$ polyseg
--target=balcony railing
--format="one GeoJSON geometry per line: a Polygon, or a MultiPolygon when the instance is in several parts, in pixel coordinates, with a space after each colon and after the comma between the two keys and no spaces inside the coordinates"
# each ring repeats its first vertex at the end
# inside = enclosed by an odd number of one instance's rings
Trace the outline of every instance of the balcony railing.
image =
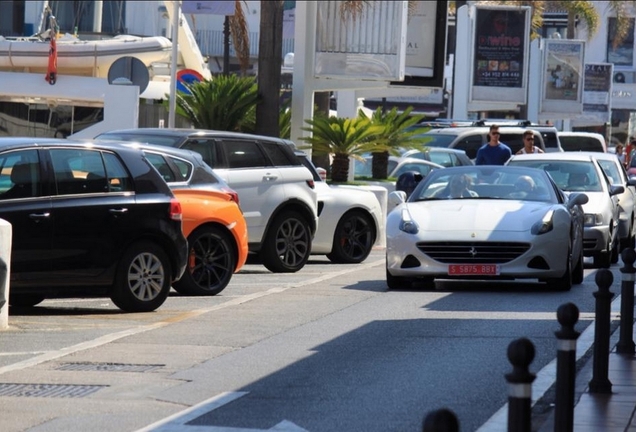
{"type": "MultiPolygon", "coordinates": [[[[224,55],[224,38],[223,31],[215,30],[197,30],[195,36],[196,41],[203,56],[218,57],[224,55]]],[[[259,32],[249,32],[249,50],[251,59],[256,59],[258,56],[259,32]]],[[[281,59],[286,54],[294,51],[294,39],[283,39],[283,46],[281,54],[281,59]]],[[[230,38],[230,57],[236,57],[236,53],[230,38]]]]}

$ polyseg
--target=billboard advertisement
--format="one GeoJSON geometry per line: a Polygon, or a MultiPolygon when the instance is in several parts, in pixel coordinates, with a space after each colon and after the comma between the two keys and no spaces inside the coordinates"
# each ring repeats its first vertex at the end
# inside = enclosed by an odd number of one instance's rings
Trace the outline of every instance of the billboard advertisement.
{"type": "Polygon", "coordinates": [[[405,77],[403,82],[392,82],[390,86],[444,87],[444,68],[446,60],[448,4],[447,0],[439,0],[435,2],[421,1],[410,3],[414,5],[409,12],[407,30],[405,68],[405,77]]]}
{"type": "Polygon", "coordinates": [[[580,114],[583,110],[583,93],[584,61],[585,41],[575,40],[546,39],[544,43],[544,52],[542,94],[539,113],[543,116],[549,115],[558,118],[569,118],[573,114],[580,114]]]}
{"type": "Polygon", "coordinates": [[[358,14],[342,15],[342,1],[330,1],[316,2],[316,41],[314,59],[314,77],[349,80],[392,81],[403,81],[405,73],[406,43],[408,12],[408,1],[378,0],[361,4],[363,10],[358,14]]]}
{"type": "Polygon", "coordinates": [[[472,57],[471,62],[471,88],[469,102],[483,102],[519,104],[525,104],[527,97],[527,86],[530,22],[530,9],[526,7],[490,7],[476,6],[475,10],[472,57]]]}
{"type": "Polygon", "coordinates": [[[612,88],[613,64],[609,63],[586,63],[584,67],[583,109],[584,116],[598,118],[598,124],[609,123],[611,115],[610,98],[612,88]]]}

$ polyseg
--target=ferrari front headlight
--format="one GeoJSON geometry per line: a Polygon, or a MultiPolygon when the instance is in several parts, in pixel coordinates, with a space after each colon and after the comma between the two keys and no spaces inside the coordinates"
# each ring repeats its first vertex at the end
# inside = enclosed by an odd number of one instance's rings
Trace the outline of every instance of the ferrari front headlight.
{"type": "Polygon", "coordinates": [[[603,218],[602,214],[590,214],[586,213],[584,216],[584,225],[589,226],[602,225],[603,223],[603,218]]]}
{"type": "Polygon", "coordinates": [[[404,232],[410,234],[416,234],[419,230],[417,223],[413,220],[407,208],[403,208],[401,212],[401,218],[399,226],[399,229],[404,232]]]}
{"type": "Polygon", "coordinates": [[[538,235],[546,233],[552,230],[554,225],[553,224],[554,210],[549,210],[544,216],[541,221],[534,224],[531,230],[531,234],[538,235]]]}

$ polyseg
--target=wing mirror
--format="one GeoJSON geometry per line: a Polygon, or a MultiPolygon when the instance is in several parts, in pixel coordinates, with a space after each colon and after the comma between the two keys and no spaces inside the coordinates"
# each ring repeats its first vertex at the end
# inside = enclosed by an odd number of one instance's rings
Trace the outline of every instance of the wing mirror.
{"type": "Polygon", "coordinates": [[[568,207],[572,207],[576,205],[582,205],[586,204],[589,200],[588,196],[586,194],[582,193],[578,193],[574,192],[569,195],[568,200],[568,207]]]}
{"type": "Polygon", "coordinates": [[[402,191],[394,191],[389,193],[388,198],[388,206],[390,209],[406,202],[407,197],[406,192],[402,191]]]}
{"type": "Polygon", "coordinates": [[[609,193],[611,197],[612,196],[623,193],[625,190],[624,186],[620,185],[611,185],[609,189],[609,193]]]}

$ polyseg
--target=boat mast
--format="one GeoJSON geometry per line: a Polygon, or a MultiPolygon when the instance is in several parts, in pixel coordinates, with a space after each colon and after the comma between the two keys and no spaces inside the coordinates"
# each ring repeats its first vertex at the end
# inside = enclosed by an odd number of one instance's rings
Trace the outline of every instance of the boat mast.
{"type": "Polygon", "coordinates": [[[173,1],[172,24],[172,47],[171,70],[169,105],[168,128],[175,128],[176,108],[176,76],[177,68],[178,46],[179,27],[180,15],[180,1],[173,1]]]}
{"type": "Polygon", "coordinates": [[[93,32],[98,33],[102,33],[102,26],[103,4],[103,0],[95,0],[94,3],[93,29],[93,32]]]}
{"type": "Polygon", "coordinates": [[[44,2],[43,0],[43,5],[41,14],[40,23],[37,34],[40,34],[44,32],[46,28],[46,20],[50,9],[49,6],[49,2],[45,0],[44,2]]]}

